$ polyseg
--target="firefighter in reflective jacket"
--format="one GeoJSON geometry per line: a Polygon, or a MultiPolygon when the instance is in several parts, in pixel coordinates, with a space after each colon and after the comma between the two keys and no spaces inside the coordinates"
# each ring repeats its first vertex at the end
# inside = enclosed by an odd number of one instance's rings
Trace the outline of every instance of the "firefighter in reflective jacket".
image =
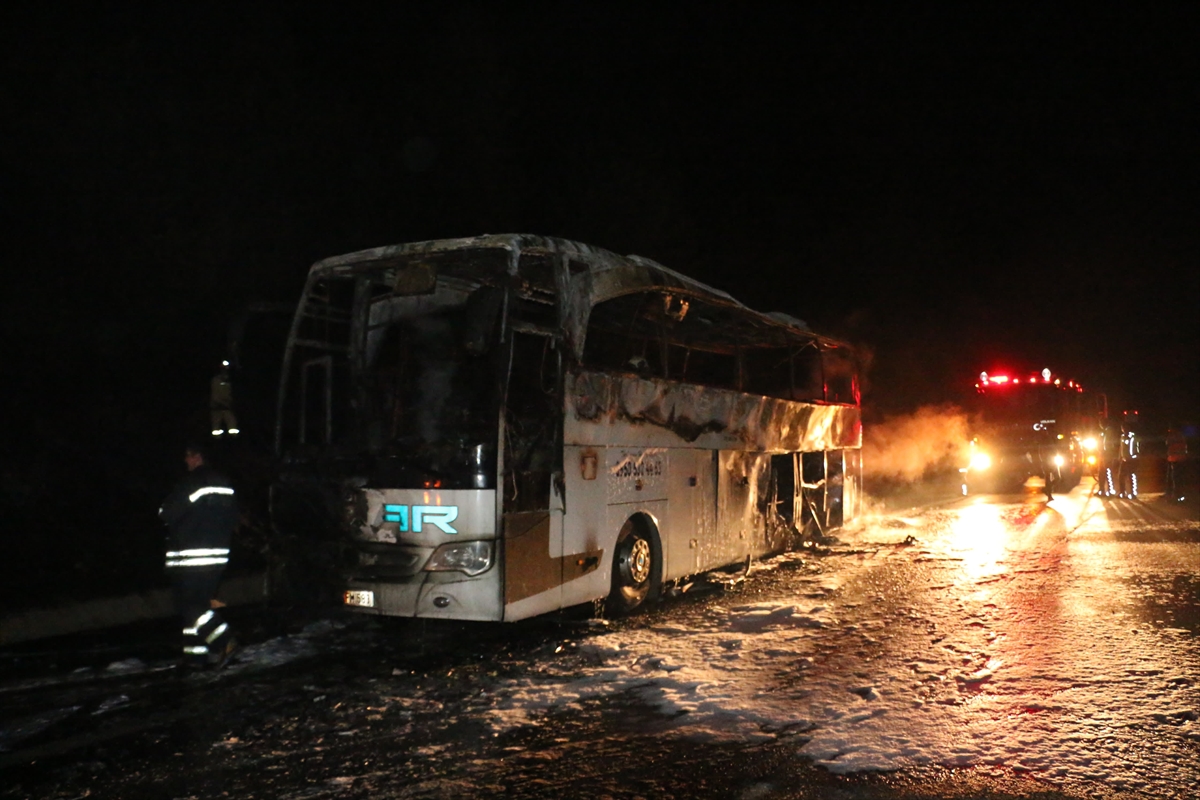
{"type": "Polygon", "coordinates": [[[1100,462],[1097,474],[1098,487],[1097,492],[1101,497],[1114,497],[1117,493],[1116,471],[1119,460],[1121,441],[1120,431],[1114,426],[1103,424],[1101,435],[1099,458],[1100,462]]]}
{"type": "Polygon", "coordinates": [[[184,664],[191,666],[224,665],[237,646],[227,623],[221,618],[215,598],[222,574],[228,562],[230,543],[238,518],[233,489],[226,478],[206,463],[203,449],[197,446],[188,446],[184,459],[188,472],[162,504],[159,514],[168,527],[166,550],[166,569],[172,580],[176,604],[182,618],[184,664]]]}
{"type": "Polygon", "coordinates": [[[1119,497],[1129,499],[1137,499],[1139,491],[1137,469],[1137,459],[1140,454],[1140,442],[1130,423],[1122,424],[1119,455],[1118,484],[1119,497]]]}

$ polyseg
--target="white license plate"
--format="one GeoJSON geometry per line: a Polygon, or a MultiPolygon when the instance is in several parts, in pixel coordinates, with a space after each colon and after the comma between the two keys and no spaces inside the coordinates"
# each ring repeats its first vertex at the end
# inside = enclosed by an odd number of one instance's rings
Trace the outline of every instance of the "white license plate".
{"type": "Polygon", "coordinates": [[[369,590],[347,590],[344,594],[344,605],[372,608],[375,607],[375,599],[374,592],[369,590]]]}

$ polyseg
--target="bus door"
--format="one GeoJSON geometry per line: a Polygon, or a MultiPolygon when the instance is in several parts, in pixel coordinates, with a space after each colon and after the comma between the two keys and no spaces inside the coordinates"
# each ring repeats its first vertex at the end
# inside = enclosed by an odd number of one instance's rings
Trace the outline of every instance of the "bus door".
{"type": "Polygon", "coordinates": [[[802,516],[801,498],[798,492],[796,462],[798,457],[794,452],[771,455],[770,481],[766,491],[764,509],[767,516],[766,523],[766,545],[769,552],[780,551],[787,547],[798,532],[797,523],[802,516]]]}
{"type": "Polygon", "coordinates": [[[505,618],[519,618],[560,608],[563,577],[563,501],[561,489],[555,485],[555,476],[562,473],[560,349],[553,337],[511,330],[512,344],[504,411],[503,483],[502,506],[504,553],[505,618]]]}
{"type": "Polygon", "coordinates": [[[826,453],[826,520],[824,525],[828,527],[842,527],[845,517],[845,469],[844,450],[833,450],[826,453]]]}
{"type": "Polygon", "coordinates": [[[826,516],[826,470],[825,453],[821,451],[802,453],[800,458],[802,483],[802,523],[807,524],[814,521],[818,526],[823,535],[828,524],[826,516]]]}

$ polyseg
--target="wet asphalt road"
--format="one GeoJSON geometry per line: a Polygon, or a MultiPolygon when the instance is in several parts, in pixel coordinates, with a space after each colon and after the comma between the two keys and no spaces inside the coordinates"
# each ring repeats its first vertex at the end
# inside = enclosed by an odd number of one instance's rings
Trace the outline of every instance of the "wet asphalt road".
{"type": "Polygon", "coordinates": [[[966,498],[870,516],[826,550],[788,555],[754,569],[748,578],[702,582],[633,619],[598,622],[581,613],[508,626],[376,622],[357,617],[317,623],[283,638],[264,614],[242,618],[242,630],[259,642],[241,663],[221,674],[179,675],[148,628],[88,641],[79,653],[80,639],[4,655],[7,675],[0,689],[0,798],[431,797],[461,796],[568,797],[906,798],[911,797],[1192,797],[1200,775],[1200,525],[1152,503],[1100,502],[1085,485],[1047,505],[1039,493],[966,498]],[[688,692],[702,700],[686,705],[661,699],[688,692]]]}

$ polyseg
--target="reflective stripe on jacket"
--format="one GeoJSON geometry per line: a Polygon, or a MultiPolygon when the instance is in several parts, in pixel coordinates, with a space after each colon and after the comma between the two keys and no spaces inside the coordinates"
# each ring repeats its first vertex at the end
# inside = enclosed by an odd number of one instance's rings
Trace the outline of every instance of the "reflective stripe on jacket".
{"type": "Polygon", "coordinates": [[[219,566],[227,563],[232,534],[237,525],[238,515],[235,499],[235,491],[228,480],[220,473],[205,464],[186,474],[164,501],[160,510],[160,516],[168,527],[166,547],[168,566],[219,566]]]}

